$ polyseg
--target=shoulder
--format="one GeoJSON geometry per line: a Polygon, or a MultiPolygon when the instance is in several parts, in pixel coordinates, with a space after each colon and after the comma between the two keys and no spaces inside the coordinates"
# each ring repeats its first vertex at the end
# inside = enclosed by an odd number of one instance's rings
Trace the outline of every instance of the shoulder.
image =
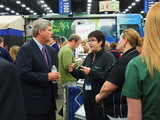
{"type": "Polygon", "coordinates": [[[12,70],[13,73],[16,69],[17,70],[14,64],[10,62],[9,62],[6,60],[0,57],[0,67],[1,65],[0,70],[0,74],[3,70],[3,73],[5,71],[12,70]]]}

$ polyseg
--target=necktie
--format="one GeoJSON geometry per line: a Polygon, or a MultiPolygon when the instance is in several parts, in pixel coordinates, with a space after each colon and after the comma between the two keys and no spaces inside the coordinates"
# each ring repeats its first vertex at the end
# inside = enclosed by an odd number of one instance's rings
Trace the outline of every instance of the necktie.
{"type": "Polygon", "coordinates": [[[42,49],[42,53],[44,57],[44,59],[48,68],[49,68],[47,57],[45,48],[43,46],[42,49]]]}

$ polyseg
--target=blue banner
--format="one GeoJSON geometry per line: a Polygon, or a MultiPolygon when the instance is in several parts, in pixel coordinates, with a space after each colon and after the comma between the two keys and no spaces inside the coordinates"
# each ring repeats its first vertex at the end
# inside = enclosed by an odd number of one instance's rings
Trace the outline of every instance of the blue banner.
{"type": "Polygon", "coordinates": [[[59,14],[68,15],[72,14],[71,13],[71,0],[59,0],[59,14]]]}
{"type": "Polygon", "coordinates": [[[156,1],[157,0],[144,0],[144,13],[147,13],[149,9],[156,1]]]}
{"type": "Polygon", "coordinates": [[[23,36],[23,31],[10,28],[6,29],[1,29],[0,32],[0,36],[8,35],[19,36],[23,36]]]}

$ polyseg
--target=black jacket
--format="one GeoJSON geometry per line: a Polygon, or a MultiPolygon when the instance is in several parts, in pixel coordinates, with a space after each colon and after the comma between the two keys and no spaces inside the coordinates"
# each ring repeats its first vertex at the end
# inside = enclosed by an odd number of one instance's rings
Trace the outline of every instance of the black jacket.
{"type": "Polygon", "coordinates": [[[104,48],[103,47],[100,51],[95,53],[96,55],[95,59],[93,62],[92,60],[94,53],[92,52],[87,56],[82,65],[83,66],[90,67],[91,69],[88,75],[84,74],[84,72],[83,72],[78,69],[74,69],[72,73],[71,74],[75,77],[79,79],[81,78],[82,80],[84,77],[85,81],[83,87],[84,99],[89,101],[93,103],[97,103],[95,101],[95,97],[99,92],[102,86],[106,79],[104,79],[105,73],[106,70],[115,62],[114,58],[112,54],[104,50],[104,48]],[[85,90],[85,85],[88,83],[90,83],[92,87],[92,90],[85,90]]]}
{"type": "Polygon", "coordinates": [[[132,48],[130,49],[124,53],[122,57],[113,65],[115,66],[112,66],[111,71],[108,77],[107,81],[108,81],[118,86],[118,88],[109,96],[104,100],[105,102],[106,114],[107,114],[113,117],[119,117],[117,116],[124,118],[122,117],[127,117],[127,106],[126,97],[122,96],[121,91],[122,93],[122,88],[125,81],[125,71],[126,67],[130,60],[139,55],[138,50],[137,52],[136,48],[132,48]]]}

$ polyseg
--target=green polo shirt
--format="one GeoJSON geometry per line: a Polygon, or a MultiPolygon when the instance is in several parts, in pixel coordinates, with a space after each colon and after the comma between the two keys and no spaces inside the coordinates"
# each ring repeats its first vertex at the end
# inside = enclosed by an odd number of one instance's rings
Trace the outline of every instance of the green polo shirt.
{"type": "MultiPolygon", "coordinates": [[[[69,73],[68,66],[69,63],[75,63],[75,59],[73,53],[73,49],[68,46],[63,46],[60,50],[58,54],[58,70],[61,76],[60,83],[60,84],[64,84],[68,82],[76,82],[77,79],[75,78],[69,73]]],[[[76,67],[80,65],[81,63],[82,62],[77,62],[77,66],[76,67]]]]}
{"type": "Polygon", "coordinates": [[[151,77],[149,73],[146,65],[144,61],[143,63],[142,60],[140,56],[137,57],[131,60],[126,69],[125,78],[125,83],[123,87],[122,94],[130,98],[137,99],[141,99],[142,101],[142,116],[143,120],[160,120],[160,114],[159,116],[160,108],[160,103],[159,105],[160,99],[160,93],[159,95],[160,89],[160,75],[155,69],[154,71],[154,75],[153,80],[151,77]]]}

